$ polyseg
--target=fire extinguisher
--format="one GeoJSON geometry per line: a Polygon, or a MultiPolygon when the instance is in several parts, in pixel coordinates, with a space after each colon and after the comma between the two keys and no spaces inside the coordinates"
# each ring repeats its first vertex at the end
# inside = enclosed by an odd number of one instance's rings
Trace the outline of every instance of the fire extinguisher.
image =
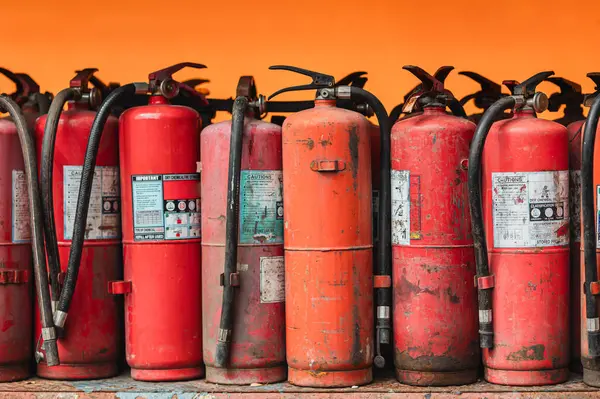
{"type": "Polygon", "coordinates": [[[15,92],[10,94],[10,98],[14,100],[20,107],[22,112],[26,119],[28,128],[33,131],[36,119],[40,116],[47,113],[49,109],[50,103],[53,97],[50,92],[41,93],[39,85],[27,74],[23,73],[14,73],[5,68],[0,68],[0,74],[4,75],[14,83],[16,87],[15,92]]]}
{"type": "MultiPolygon", "coordinates": [[[[501,85],[477,73],[469,71],[462,71],[458,74],[469,77],[481,86],[481,90],[477,92],[468,95],[460,99],[460,105],[464,106],[471,100],[473,100],[475,106],[484,111],[482,112],[469,115],[469,119],[477,124],[485,111],[495,102],[506,95],[501,92],[501,85]]],[[[511,118],[511,113],[504,113],[500,119],[511,118]]]]}
{"type": "MultiPolygon", "coordinates": [[[[83,172],[85,148],[96,113],[95,108],[101,103],[101,91],[97,88],[90,88],[89,83],[97,69],[82,69],[70,82],[70,87],[58,92],[48,114],[38,119],[35,130],[41,162],[40,170],[47,254],[55,324],[60,331],[59,341],[60,367],[50,367],[44,359],[44,353],[36,348],[37,374],[44,378],[74,380],[111,377],[117,374],[119,334],[118,302],[105,291],[109,281],[120,278],[122,261],[121,244],[118,149],[117,136],[117,119],[110,116],[101,145],[93,180],[92,206],[84,225],[75,225],[77,199],[83,172]],[[85,232],[85,243],[75,238],[78,228],[85,232]],[[68,111],[62,111],[66,102],[68,111]]],[[[36,322],[36,330],[39,334],[41,326],[36,322]]]]}
{"type": "Polygon", "coordinates": [[[4,221],[0,225],[0,322],[4,326],[0,339],[0,381],[5,382],[20,380],[29,377],[32,351],[31,325],[32,321],[32,299],[31,295],[32,277],[32,261],[43,335],[45,339],[44,346],[49,364],[55,365],[59,363],[56,339],[56,330],[53,323],[51,302],[44,253],[41,198],[39,190],[35,144],[28,128],[27,121],[16,102],[6,95],[0,95],[0,112],[7,112],[11,118],[0,118],[0,151],[3,155],[3,166],[0,170],[0,190],[1,196],[0,219],[4,221]]]}
{"type": "MultiPolygon", "coordinates": [[[[570,243],[571,277],[571,369],[576,372],[582,373],[581,354],[581,303],[582,299],[581,286],[581,276],[584,272],[581,261],[581,214],[580,210],[581,198],[581,155],[582,131],[585,120],[582,107],[584,99],[580,85],[576,83],[560,77],[551,77],[546,80],[557,85],[561,91],[553,94],[549,97],[548,111],[558,112],[561,106],[565,104],[564,117],[553,120],[567,127],[569,143],[569,156],[570,178],[569,182],[570,200],[570,218],[571,230],[570,243]]],[[[600,83],[600,74],[596,73],[587,74],[596,84],[598,90],[600,83]]]]}
{"type": "Polygon", "coordinates": [[[547,95],[536,91],[536,86],[554,72],[541,72],[514,86],[512,95],[504,97],[488,108],[478,124],[471,146],[468,172],[471,215],[477,270],[480,345],[483,349],[485,379],[493,383],[507,385],[543,385],[565,382],[569,375],[569,188],[568,140],[566,128],[555,122],[535,118],[533,113],[545,111],[547,104],[547,95]],[[514,110],[514,118],[493,122],[506,110],[514,110]]]}
{"type": "Polygon", "coordinates": [[[383,106],[375,96],[359,87],[336,86],[332,76],[289,66],[273,66],[269,69],[287,70],[311,77],[313,83],[278,90],[270,98],[287,91],[316,89],[315,107],[290,115],[284,124],[282,133],[285,266],[286,348],[289,382],[299,386],[338,387],[366,384],[372,380],[373,337],[373,286],[378,290],[376,353],[380,357],[380,344],[389,342],[390,275],[389,216],[389,171],[389,118],[383,106]],[[348,99],[366,103],[374,110],[381,128],[381,174],[379,263],[378,274],[373,280],[372,259],[370,141],[369,123],[364,116],[356,112],[336,107],[336,99],[348,99]]]}
{"type": "MultiPolygon", "coordinates": [[[[84,226],[90,204],[93,173],[105,124],[110,117],[111,109],[120,102],[129,103],[135,95],[151,95],[147,105],[127,109],[119,119],[119,142],[124,268],[124,279],[110,282],[109,293],[125,295],[126,357],[134,380],[165,381],[193,379],[203,376],[202,350],[201,295],[200,196],[198,190],[199,174],[195,171],[199,148],[200,119],[197,112],[187,107],[170,105],[169,100],[177,95],[182,86],[172,78],[172,74],[185,67],[206,68],[201,64],[181,63],[149,74],[149,83],[133,83],[122,86],[112,91],[99,108],[90,132],[77,204],[74,241],[82,242],[85,235],[84,226]]],[[[71,257],[77,264],[82,257],[74,258],[72,253],[71,257]]]]}
{"type": "Polygon", "coordinates": [[[402,119],[393,126],[391,136],[392,241],[394,309],[394,335],[396,375],[400,382],[415,385],[434,386],[467,384],[476,381],[480,360],[477,327],[477,297],[472,282],[475,275],[475,266],[468,204],[467,165],[469,147],[476,125],[465,118],[446,114],[446,107],[453,97],[440,81],[417,66],[404,66],[422,81],[421,88],[406,103],[417,103],[423,112],[417,116],[402,119]]]}

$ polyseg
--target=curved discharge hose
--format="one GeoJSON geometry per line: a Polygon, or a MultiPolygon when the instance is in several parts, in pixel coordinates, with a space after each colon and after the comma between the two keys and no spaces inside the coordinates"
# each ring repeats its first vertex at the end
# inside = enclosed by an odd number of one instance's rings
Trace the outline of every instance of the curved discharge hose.
{"type": "Polygon", "coordinates": [[[87,217],[95,167],[100,141],[106,122],[111,114],[111,108],[124,96],[133,96],[136,92],[137,84],[132,83],[120,87],[111,92],[100,107],[91,128],[83,166],[73,230],[72,240],[65,279],[57,309],[54,316],[55,325],[60,328],[64,326],[77,281],[86,229],[87,217]]]}
{"type": "MultiPolygon", "coordinates": [[[[378,257],[377,274],[381,276],[390,276],[391,282],[391,169],[390,138],[392,122],[388,116],[386,109],[377,97],[365,90],[354,86],[350,86],[350,93],[351,99],[366,102],[373,110],[378,121],[380,129],[380,186],[379,209],[379,241],[377,251],[378,257]]],[[[377,328],[375,365],[380,368],[384,367],[385,361],[380,350],[380,344],[391,344],[390,333],[391,329],[390,310],[392,304],[391,287],[378,288],[376,292],[377,314],[377,328]]]]}
{"type": "Polygon", "coordinates": [[[54,210],[53,195],[53,165],[56,136],[59,122],[62,111],[66,102],[75,98],[75,90],[68,88],[59,92],[52,103],[48,112],[43,137],[40,173],[41,181],[42,199],[44,215],[44,229],[46,240],[46,252],[48,260],[48,267],[50,274],[50,279],[53,309],[55,312],[57,306],[60,294],[60,288],[58,277],[61,271],[60,266],[54,210]]]}
{"type": "Polygon", "coordinates": [[[235,288],[231,284],[231,275],[237,272],[238,228],[238,203],[240,187],[241,162],[245,114],[248,106],[248,98],[240,96],[235,99],[232,111],[232,118],[230,144],[228,176],[227,206],[226,217],[226,233],[223,287],[223,295],[220,321],[215,359],[215,367],[224,369],[229,361],[233,327],[234,311],[235,288]]]}
{"type": "Polygon", "coordinates": [[[46,361],[48,366],[60,365],[56,339],[56,331],[53,323],[51,303],[45,259],[44,248],[42,207],[38,180],[36,158],[36,149],[33,137],[28,130],[26,121],[17,104],[7,96],[0,95],[0,108],[4,108],[11,116],[16,126],[22,150],[29,197],[30,219],[32,234],[32,247],[36,285],[36,289],[42,326],[42,335],[46,356],[46,361]]]}
{"type": "MultiPolygon", "coordinates": [[[[501,117],[506,109],[512,109],[516,103],[513,97],[507,96],[497,101],[485,111],[477,127],[472,140],[468,163],[468,179],[469,201],[477,274],[478,280],[490,276],[488,257],[481,200],[481,161],[486,138],[493,123],[501,117]]],[[[485,288],[478,284],[479,330],[481,348],[493,348],[494,337],[492,320],[492,293],[491,288],[485,288]]]]}
{"type": "Polygon", "coordinates": [[[589,354],[592,358],[600,356],[600,324],[597,306],[597,293],[592,292],[592,284],[598,285],[596,234],[596,218],[594,196],[595,189],[593,180],[594,168],[594,157],[595,139],[600,113],[600,95],[595,98],[588,115],[585,125],[582,148],[581,185],[582,199],[581,209],[583,216],[583,237],[585,273],[585,286],[586,322],[588,338],[589,354]]]}

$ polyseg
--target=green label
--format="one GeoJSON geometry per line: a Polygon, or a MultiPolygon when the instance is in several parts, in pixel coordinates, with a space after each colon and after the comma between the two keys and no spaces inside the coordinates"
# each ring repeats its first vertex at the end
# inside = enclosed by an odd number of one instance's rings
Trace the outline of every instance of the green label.
{"type": "Polygon", "coordinates": [[[265,243],[274,244],[283,243],[283,184],[282,171],[248,170],[242,170],[240,182],[239,231],[239,244],[265,243]]]}

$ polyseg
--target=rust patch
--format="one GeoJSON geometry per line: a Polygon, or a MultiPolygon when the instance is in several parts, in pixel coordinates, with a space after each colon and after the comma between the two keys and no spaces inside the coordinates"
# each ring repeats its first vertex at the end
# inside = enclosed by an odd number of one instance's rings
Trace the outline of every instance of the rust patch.
{"type": "Polygon", "coordinates": [[[460,303],[460,299],[459,296],[452,292],[452,291],[451,287],[448,287],[446,291],[446,292],[450,299],[450,302],[456,304],[460,303]]]}
{"type": "Polygon", "coordinates": [[[507,356],[507,360],[514,361],[539,360],[539,361],[544,360],[545,345],[541,344],[536,344],[538,345],[534,345],[526,347],[522,347],[522,349],[511,353],[507,356]]]}
{"type": "MultiPolygon", "coordinates": [[[[456,358],[449,356],[442,355],[440,356],[424,355],[413,357],[409,354],[409,351],[402,351],[396,350],[395,357],[395,364],[396,368],[400,369],[422,371],[432,371],[461,370],[461,369],[473,367],[472,362],[466,362],[456,358]]],[[[427,348],[408,348],[411,349],[415,349],[419,351],[427,350],[427,348]]]]}
{"type": "Polygon", "coordinates": [[[363,365],[363,353],[361,341],[360,326],[361,319],[360,316],[358,303],[360,302],[361,294],[360,285],[358,279],[357,280],[358,274],[355,264],[352,268],[353,278],[353,299],[354,303],[352,307],[353,327],[351,363],[355,366],[363,365]]]}
{"type": "Polygon", "coordinates": [[[332,142],[328,139],[324,139],[320,140],[320,142],[321,146],[325,147],[329,145],[332,145],[332,142]]]}
{"type": "Polygon", "coordinates": [[[426,271],[429,273],[436,273],[440,271],[442,267],[425,264],[422,264],[421,267],[426,271]]]}
{"type": "Polygon", "coordinates": [[[305,140],[297,140],[296,142],[301,144],[306,145],[306,147],[310,150],[312,150],[314,147],[314,141],[310,138],[309,138],[305,140]]]}
{"type": "Polygon", "coordinates": [[[403,275],[400,282],[399,287],[399,296],[404,299],[408,299],[413,295],[418,295],[423,293],[432,295],[439,296],[439,290],[432,290],[428,288],[422,288],[412,283],[407,279],[405,275],[403,275]]]}
{"type": "Polygon", "coordinates": [[[359,152],[359,144],[358,129],[356,123],[349,126],[348,134],[349,132],[349,148],[351,160],[351,164],[350,167],[353,179],[353,187],[356,192],[357,188],[357,177],[359,158],[358,154],[359,152]]]}

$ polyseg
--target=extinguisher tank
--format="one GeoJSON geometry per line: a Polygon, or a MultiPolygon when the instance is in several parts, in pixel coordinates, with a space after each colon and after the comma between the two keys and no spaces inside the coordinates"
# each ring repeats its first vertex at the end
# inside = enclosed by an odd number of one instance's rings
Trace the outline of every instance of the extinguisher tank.
{"type": "Polygon", "coordinates": [[[418,67],[404,66],[423,81],[423,90],[410,100],[419,102],[424,113],[398,121],[393,127],[391,135],[392,181],[392,243],[394,302],[394,338],[396,375],[400,382],[415,385],[459,385],[476,381],[480,362],[477,321],[477,297],[473,282],[475,267],[468,203],[467,166],[469,147],[476,125],[466,119],[447,114],[445,108],[451,96],[441,82],[418,67]]]}
{"type": "Polygon", "coordinates": [[[171,74],[186,66],[205,67],[198,64],[184,63],[150,74],[150,89],[152,94],[148,105],[129,109],[122,114],[119,120],[120,133],[119,142],[123,212],[124,281],[111,283],[112,293],[125,294],[126,357],[134,379],[149,381],[164,381],[196,379],[203,376],[202,352],[201,265],[199,174],[196,165],[200,150],[199,143],[200,121],[198,113],[189,107],[170,105],[168,99],[177,94],[179,84],[171,79],[171,74]]]}
{"type": "Polygon", "coordinates": [[[283,252],[283,186],[280,126],[255,119],[254,114],[260,110],[253,104],[257,100],[253,77],[245,76],[240,79],[237,94],[251,101],[243,123],[239,193],[236,199],[238,219],[235,229],[239,229],[237,243],[237,268],[232,281],[227,277],[234,290],[233,324],[229,355],[223,368],[217,361],[223,290],[219,282],[224,272],[226,249],[226,224],[228,189],[232,183],[228,177],[228,167],[232,129],[232,120],[220,122],[206,127],[201,134],[202,249],[203,343],[206,377],[209,382],[224,384],[272,383],[285,380],[287,373],[285,361],[285,276],[283,252]]]}
{"type": "MultiPolygon", "coordinates": [[[[489,255],[489,276],[479,276],[477,281],[480,292],[480,319],[491,323],[493,341],[483,351],[485,377],[489,382],[507,385],[541,385],[561,383],[569,378],[569,189],[568,137],[566,128],[558,123],[536,118],[534,113],[546,110],[547,98],[543,93],[535,93],[536,86],[553,72],[542,72],[515,86],[512,95],[500,100],[489,108],[480,121],[471,151],[470,170],[475,166],[474,153],[479,151],[481,141],[494,118],[506,108],[514,108],[514,118],[497,122],[492,125],[484,145],[481,178],[486,243],[482,249],[479,231],[479,212],[474,207],[475,197],[470,199],[474,234],[477,228],[478,262],[486,263],[489,255]],[[482,312],[481,291],[491,292],[491,310],[482,312]]],[[[469,183],[479,167],[475,167],[469,183]]]]}
{"type": "MultiPolygon", "coordinates": [[[[43,359],[37,366],[37,374],[43,378],[74,380],[111,377],[118,373],[119,323],[118,302],[105,290],[109,281],[120,278],[122,265],[121,245],[118,144],[118,126],[116,118],[110,117],[106,123],[98,154],[94,180],[94,190],[91,201],[93,205],[88,214],[86,229],[86,239],[82,248],[82,260],[68,313],[68,321],[61,325],[63,332],[58,342],[61,365],[50,368],[43,359]]],[[[97,114],[94,109],[99,102],[95,92],[87,88],[87,81],[96,69],[84,69],[72,81],[77,83],[60,93],[51,113],[38,118],[35,129],[36,138],[41,167],[44,207],[51,206],[51,214],[46,214],[46,222],[51,217],[56,224],[53,238],[47,234],[47,245],[58,245],[58,258],[48,256],[49,262],[57,262],[58,276],[50,264],[50,279],[54,283],[65,280],[72,244],[74,222],[86,147],[92,124],[97,114]],[[55,139],[54,146],[46,147],[42,144],[49,134],[55,139]],[[70,92],[66,111],[62,112],[64,92],[70,92]],[[46,165],[51,167],[48,180],[46,165]],[[55,126],[47,126],[49,119],[55,126]]],[[[36,337],[41,333],[40,318],[36,317],[36,337]]],[[[53,301],[55,305],[59,302],[58,294],[53,291],[53,301]]]]}

